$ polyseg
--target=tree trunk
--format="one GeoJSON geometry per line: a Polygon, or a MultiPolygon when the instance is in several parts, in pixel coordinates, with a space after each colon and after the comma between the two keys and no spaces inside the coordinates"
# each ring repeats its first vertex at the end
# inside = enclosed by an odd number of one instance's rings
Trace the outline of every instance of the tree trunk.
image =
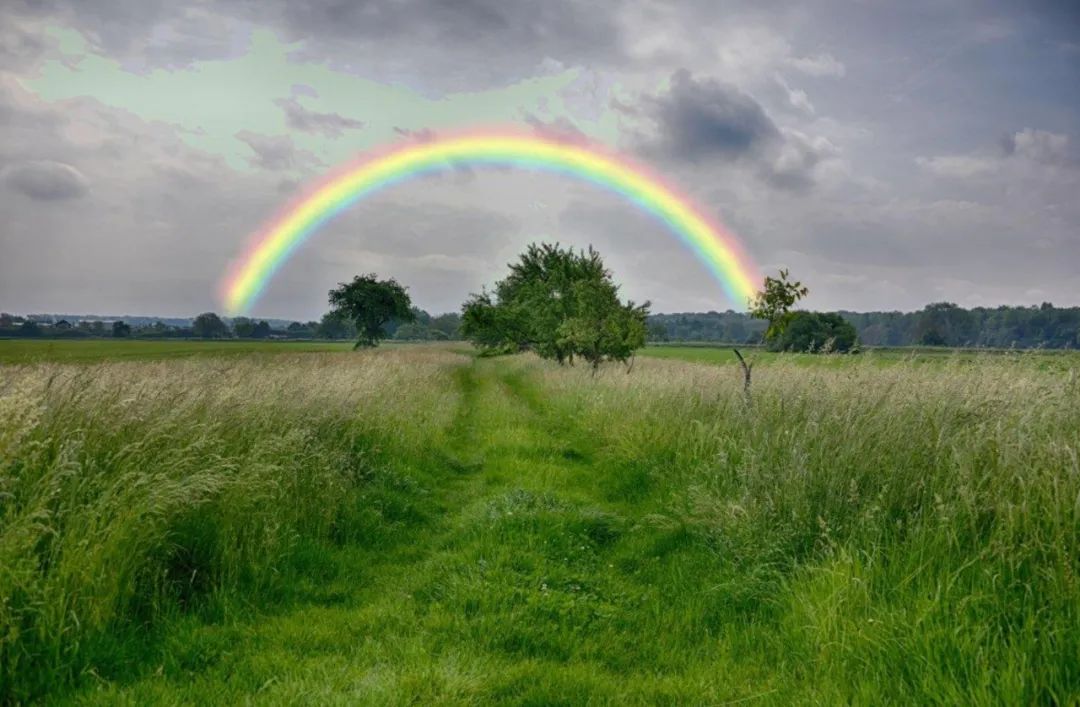
{"type": "Polygon", "coordinates": [[[743,393],[745,401],[747,405],[751,405],[751,375],[753,363],[748,364],[738,350],[733,347],[733,351],[740,363],[743,371],[744,377],[743,393]]]}

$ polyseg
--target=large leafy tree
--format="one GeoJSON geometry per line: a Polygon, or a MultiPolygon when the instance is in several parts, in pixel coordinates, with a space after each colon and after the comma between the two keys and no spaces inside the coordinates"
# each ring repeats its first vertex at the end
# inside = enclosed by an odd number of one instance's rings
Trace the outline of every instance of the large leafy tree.
{"type": "Polygon", "coordinates": [[[623,304],[618,297],[618,289],[596,250],[577,251],[550,244],[532,244],[510,268],[509,276],[495,285],[494,292],[474,295],[463,305],[461,334],[475,344],[492,352],[514,352],[530,348],[542,357],[569,364],[578,356],[596,367],[604,360],[627,361],[636,349],[644,345],[648,305],[623,304]]]}
{"type": "Polygon", "coordinates": [[[404,323],[414,321],[416,316],[410,305],[411,301],[405,288],[393,279],[379,280],[376,274],[358,275],[349,283],[339,283],[339,287],[329,292],[329,301],[334,314],[355,324],[358,338],[354,348],[375,346],[386,334],[384,326],[393,320],[404,323]]]}
{"type": "Polygon", "coordinates": [[[766,343],[776,341],[784,332],[793,315],[790,310],[794,304],[808,294],[808,288],[798,281],[793,282],[789,280],[789,271],[781,268],[778,278],[765,276],[763,289],[757,293],[750,303],[750,313],[752,317],[765,320],[769,323],[765,333],[766,343]]]}

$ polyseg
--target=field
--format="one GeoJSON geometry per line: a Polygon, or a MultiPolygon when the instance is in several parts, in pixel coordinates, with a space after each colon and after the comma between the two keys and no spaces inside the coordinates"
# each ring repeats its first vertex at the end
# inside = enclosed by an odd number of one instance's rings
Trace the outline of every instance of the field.
{"type": "Polygon", "coordinates": [[[81,340],[14,339],[0,341],[0,364],[24,364],[45,361],[70,362],[95,362],[107,360],[150,360],[196,356],[212,356],[216,357],[273,353],[324,351],[349,351],[352,343],[289,341],[235,341],[93,339],[81,340]]]}
{"type": "Polygon", "coordinates": [[[562,368],[527,355],[484,360],[456,347],[400,346],[369,352],[310,349],[321,345],[160,343],[64,342],[61,348],[13,351],[11,341],[0,346],[0,481],[0,702],[42,700],[80,704],[222,703],[359,704],[724,704],[856,703],[1071,704],[1080,699],[1080,366],[1075,356],[1042,354],[809,357],[757,353],[751,400],[743,397],[741,375],[729,350],[649,348],[631,370],[562,368]]]}

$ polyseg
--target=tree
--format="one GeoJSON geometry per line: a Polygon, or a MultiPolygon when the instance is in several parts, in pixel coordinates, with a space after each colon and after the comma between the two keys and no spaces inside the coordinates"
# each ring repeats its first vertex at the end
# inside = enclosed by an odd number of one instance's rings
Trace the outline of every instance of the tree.
{"type": "Polygon", "coordinates": [[[667,327],[662,323],[658,321],[652,321],[648,323],[647,330],[647,341],[665,342],[669,339],[667,327]]]}
{"type": "Polygon", "coordinates": [[[112,336],[115,338],[127,338],[131,333],[131,326],[120,320],[113,321],[112,330],[112,336]]]}
{"type": "Polygon", "coordinates": [[[416,316],[411,307],[411,302],[405,288],[393,279],[381,280],[374,273],[354,277],[351,283],[339,283],[339,287],[329,292],[329,302],[335,312],[355,324],[358,338],[354,348],[375,346],[386,334],[383,327],[392,320],[404,323],[413,322],[416,316]]]}
{"type": "Polygon", "coordinates": [[[430,327],[434,330],[439,331],[446,335],[446,339],[456,339],[460,336],[461,316],[457,313],[452,312],[436,316],[431,319],[430,327]]]}
{"type": "Polygon", "coordinates": [[[838,314],[799,311],[792,314],[789,321],[782,334],[773,341],[770,347],[776,350],[799,352],[825,351],[848,352],[855,346],[857,336],[854,326],[838,314]]]}
{"type": "Polygon", "coordinates": [[[618,297],[618,289],[596,250],[577,251],[550,244],[532,244],[510,268],[509,275],[495,285],[494,293],[483,292],[472,295],[462,308],[461,332],[464,337],[488,352],[507,353],[530,349],[541,357],[572,364],[576,355],[596,367],[604,360],[626,361],[645,341],[648,305],[623,304],[618,297]]]}
{"type": "Polygon", "coordinates": [[[255,322],[247,317],[236,317],[232,322],[233,331],[236,337],[241,338],[252,338],[255,327],[255,322]]]}
{"type": "Polygon", "coordinates": [[[957,346],[967,344],[971,337],[972,314],[951,302],[936,302],[928,305],[919,313],[915,333],[917,343],[934,346],[957,346]]]}
{"type": "Polygon", "coordinates": [[[228,336],[230,332],[229,328],[216,313],[211,312],[207,312],[198,315],[193,322],[192,332],[195,337],[207,339],[213,339],[224,338],[228,336]]]}
{"type": "Polygon", "coordinates": [[[264,339],[269,338],[271,332],[271,328],[269,324],[266,320],[261,320],[253,326],[252,337],[258,339],[264,339]]]}
{"type": "Polygon", "coordinates": [[[789,281],[789,271],[781,268],[778,278],[765,277],[763,290],[757,292],[750,304],[750,315],[755,318],[765,320],[769,323],[764,336],[766,342],[771,342],[782,335],[792,316],[790,310],[793,305],[808,294],[808,290],[800,281],[793,282],[789,281]]]}
{"type": "Polygon", "coordinates": [[[38,337],[41,333],[40,327],[35,321],[28,319],[23,321],[19,329],[19,335],[25,337],[38,337]]]}
{"type": "Polygon", "coordinates": [[[353,338],[356,334],[356,326],[339,312],[332,311],[323,315],[320,322],[314,328],[315,333],[319,338],[335,340],[353,338]]]}

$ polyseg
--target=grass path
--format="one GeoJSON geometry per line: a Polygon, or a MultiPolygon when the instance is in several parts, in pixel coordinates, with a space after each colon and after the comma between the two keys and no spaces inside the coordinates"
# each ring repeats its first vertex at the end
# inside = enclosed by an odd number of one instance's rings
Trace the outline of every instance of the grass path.
{"type": "Polygon", "coordinates": [[[190,616],[169,627],[137,679],[99,682],[71,697],[77,703],[240,703],[247,700],[291,704],[572,703],[708,703],[782,697],[774,683],[778,665],[760,636],[770,623],[767,609],[724,592],[702,567],[717,563],[710,551],[662,514],[661,498],[646,479],[606,463],[601,444],[576,426],[521,368],[503,361],[475,359],[455,372],[461,403],[441,449],[386,471],[385,493],[373,498],[387,527],[364,543],[314,554],[307,581],[276,608],[242,611],[212,622],[190,616]]]}

